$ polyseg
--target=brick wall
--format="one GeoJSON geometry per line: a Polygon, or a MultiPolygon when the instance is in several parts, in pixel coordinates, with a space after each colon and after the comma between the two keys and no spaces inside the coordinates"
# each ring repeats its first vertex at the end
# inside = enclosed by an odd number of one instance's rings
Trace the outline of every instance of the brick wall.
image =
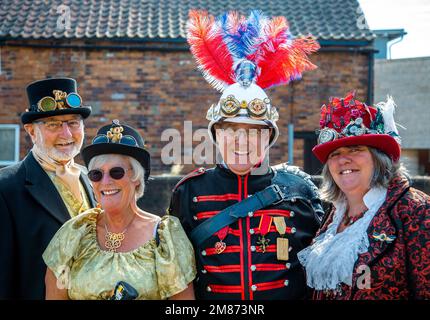
{"type": "MultiPolygon", "coordinates": [[[[152,157],[153,173],[157,174],[171,172],[171,166],[163,164],[160,159],[161,150],[167,143],[160,140],[163,130],[171,127],[183,132],[183,120],[192,120],[194,130],[208,126],[205,117],[208,107],[219,99],[219,94],[206,83],[196,67],[191,55],[186,51],[156,51],[73,48],[47,48],[8,46],[2,46],[1,52],[0,97],[0,123],[19,123],[19,114],[28,106],[24,88],[29,82],[50,76],[67,76],[75,78],[78,82],[78,90],[85,104],[93,106],[94,113],[86,123],[86,144],[94,136],[98,127],[116,118],[142,130],[152,157]]],[[[292,121],[295,125],[295,131],[314,131],[318,126],[320,105],[328,100],[329,96],[344,95],[351,89],[357,89],[357,96],[365,101],[367,94],[367,78],[368,58],[367,54],[348,52],[321,52],[312,56],[312,61],[320,68],[305,74],[302,80],[287,86],[269,89],[268,94],[274,105],[280,109],[280,119],[278,123],[281,133],[278,142],[271,151],[270,158],[272,163],[288,160],[288,139],[287,124],[292,121]]],[[[31,142],[22,128],[20,155],[21,159],[26,154],[31,146],[31,142]]],[[[297,141],[296,165],[303,166],[302,143],[297,141]]],[[[187,165],[176,173],[184,173],[192,169],[194,165],[187,165]]]]}

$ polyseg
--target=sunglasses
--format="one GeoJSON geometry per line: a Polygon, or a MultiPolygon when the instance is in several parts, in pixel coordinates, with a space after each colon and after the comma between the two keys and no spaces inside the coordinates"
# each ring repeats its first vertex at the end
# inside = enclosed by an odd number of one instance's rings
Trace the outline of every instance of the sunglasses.
{"type": "MultiPolygon", "coordinates": [[[[119,180],[123,178],[126,172],[130,170],[131,169],[125,169],[121,167],[114,167],[109,170],[109,173],[110,177],[116,180],[119,180]]],[[[88,172],[88,178],[93,182],[97,182],[101,181],[104,175],[103,171],[99,169],[93,169],[88,172]]]]}
{"type": "MultiPolygon", "coordinates": [[[[131,146],[138,146],[138,144],[136,140],[133,136],[128,135],[124,135],[119,141],[119,145],[120,144],[131,146]]],[[[93,144],[108,143],[112,142],[111,141],[106,134],[100,134],[96,136],[92,141],[93,144]]]]}

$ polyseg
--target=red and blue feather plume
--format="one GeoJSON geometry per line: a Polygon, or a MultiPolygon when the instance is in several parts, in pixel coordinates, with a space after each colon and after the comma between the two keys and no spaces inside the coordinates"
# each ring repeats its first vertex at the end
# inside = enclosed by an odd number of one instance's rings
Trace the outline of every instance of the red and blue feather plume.
{"type": "Polygon", "coordinates": [[[304,71],[315,69],[315,65],[310,62],[308,55],[317,51],[320,47],[317,41],[311,37],[294,39],[290,32],[287,21],[284,17],[267,18],[261,11],[253,10],[247,19],[236,12],[229,12],[216,19],[205,11],[191,10],[187,24],[187,38],[192,53],[196,59],[199,67],[207,81],[217,89],[222,91],[228,86],[236,82],[245,83],[254,82],[263,89],[288,83],[293,80],[299,79],[304,71]]]}

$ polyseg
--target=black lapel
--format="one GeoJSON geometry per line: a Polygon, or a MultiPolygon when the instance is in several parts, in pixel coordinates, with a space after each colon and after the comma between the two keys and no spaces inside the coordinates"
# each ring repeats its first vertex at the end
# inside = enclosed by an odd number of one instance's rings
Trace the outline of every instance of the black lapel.
{"type": "Polygon", "coordinates": [[[38,202],[57,220],[62,224],[70,219],[70,215],[60,195],[48,175],[36,161],[31,152],[27,156],[24,161],[26,172],[26,182],[25,187],[37,202],[38,202]]]}
{"type": "Polygon", "coordinates": [[[80,178],[80,180],[88,196],[90,203],[91,208],[92,208],[96,207],[97,203],[95,199],[92,187],[87,176],[83,173],[81,173],[80,178]]]}

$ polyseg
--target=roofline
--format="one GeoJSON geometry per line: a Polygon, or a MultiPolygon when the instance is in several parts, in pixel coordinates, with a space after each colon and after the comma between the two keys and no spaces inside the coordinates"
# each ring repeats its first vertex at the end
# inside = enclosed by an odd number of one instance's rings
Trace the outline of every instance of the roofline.
{"type": "Polygon", "coordinates": [[[373,40],[318,40],[321,46],[325,46],[329,47],[333,46],[350,47],[363,47],[372,46],[373,42],[373,40]]]}
{"type": "Polygon", "coordinates": [[[393,34],[400,33],[406,35],[407,33],[404,28],[401,28],[397,29],[372,29],[371,31],[374,33],[383,33],[381,32],[393,34]]]}
{"type": "MultiPolygon", "coordinates": [[[[141,43],[162,43],[183,44],[187,43],[186,39],[181,37],[177,38],[124,38],[126,37],[118,38],[101,37],[99,38],[67,38],[63,37],[59,38],[52,37],[46,38],[31,38],[3,36],[4,37],[0,37],[0,42],[7,41],[53,41],[57,42],[72,41],[87,41],[96,42],[101,41],[118,42],[141,43]]],[[[323,39],[317,39],[321,46],[344,46],[348,47],[367,46],[372,45],[373,40],[357,39],[345,40],[329,39],[331,40],[323,39]]]]}
{"type": "MultiPolygon", "coordinates": [[[[121,45],[117,44],[109,45],[81,44],[58,44],[46,43],[42,44],[32,43],[2,43],[0,39],[0,46],[37,48],[48,48],[52,49],[55,48],[83,50],[115,50],[134,51],[132,50],[147,51],[172,52],[189,52],[189,47],[187,44],[170,46],[152,45],[121,45]]],[[[351,52],[366,53],[364,54],[379,52],[371,47],[356,47],[336,46],[330,47],[322,46],[318,52],[351,52]]]]}
{"type": "Polygon", "coordinates": [[[408,34],[407,33],[403,28],[401,29],[380,29],[372,30],[372,31],[376,36],[376,38],[387,38],[389,42],[390,41],[403,37],[408,34]]]}
{"type": "MultiPolygon", "coordinates": [[[[189,51],[189,46],[185,38],[163,39],[117,39],[105,38],[89,39],[66,39],[62,38],[58,39],[37,39],[9,38],[3,38],[0,38],[0,46],[26,47],[41,48],[61,48],[76,49],[99,50],[132,50],[149,51],[172,52],[182,52],[189,51]],[[105,44],[98,44],[103,41],[110,42],[105,44]],[[81,43],[72,43],[77,41],[81,41],[81,43]]],[[[373,41],[351,40],[352,41],[340,40],[319,40],[321,47],[320,52],[358,52],[365,53],[376,52],[373,47],[373,41]]]]}

